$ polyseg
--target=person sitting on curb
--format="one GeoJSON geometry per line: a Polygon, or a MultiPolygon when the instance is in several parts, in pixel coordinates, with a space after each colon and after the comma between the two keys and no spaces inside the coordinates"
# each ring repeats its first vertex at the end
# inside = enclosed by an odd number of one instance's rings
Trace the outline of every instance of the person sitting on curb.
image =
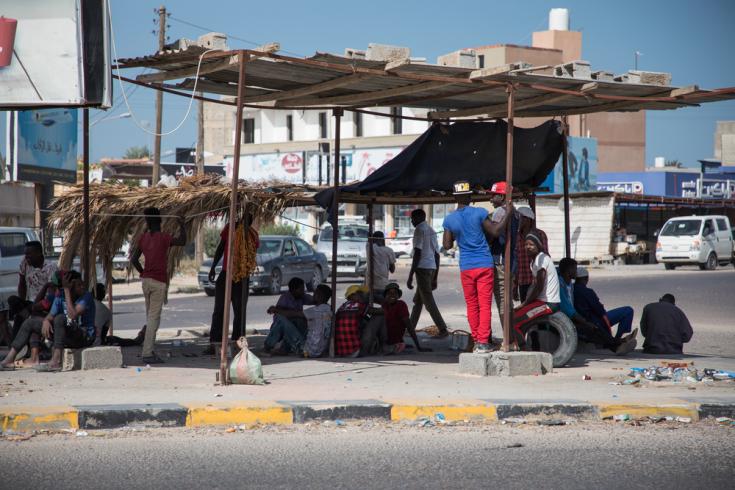
{"type": "Polygon", "coordinates": [[[637,330],[630,335],[623,338],[614,338],[608,329],[602,329],[579,314],[572,299],[578,284],[573,283],[578,274],[577,262],[570,258],[564,258],[559,262],[558,275],[560,286],[560,309],[573,323],[581,339],[604,347],[619,355],[624,355],[630,352],[635,348],[637,343],[636,338],[637,330]]]}
{"type": "Polygon", "coordinates": [[[385,335],[385,324],[382,314],[382,309],[369,307],[369,289],[365,286],[352,285],[347,290],[345,296],[347,301],[341,305],[336,314],[335,321],[335,355],[342,357],[355,357],[377,353],[380,345],[384,343],[385,335]]]}
{"type": "Polygon", "coordinates": [[[397,283],[390,283],[384,288],[383,295],[385,299],[382,305],[383,312],[386,329],[386,342],[383,348],[383,353],[388,354],[397,354],[403,352],[406,346],[404,342],[405,333],[408,332],[412,339],[418,352],[430,352],[432,349],[421,347],[416,334],[415,328],[411,323],[407,304],[401,300],[402,294],[400,287],[397,283]]]}
{"type": "Polygon", "coordinates": [[[106,341],[112,318],[111,310],[102,302],[106,296],[106,289],[105,285],[101,283],[97,283],[95,287],[95,320],[96,334],[95,345],[102,345],[106,343],[106,341]]]}
{"type": "Polygon", "coordinates": [[[319,285],[314,292],[314,306],[301,311],[274,306],[269,309],[269,313],[275,315],[271,330],[274,334],[273,338],[280,337],[281,347],[277,351],[273,352],[273,345],[267,344],[265,355],[277,354],[286,355],[291,352],[308,357],[321,357],[326,350],[331,329],[331,309],[328,304],[331,297],[331,288],[325,285],[319,285]],[[307,329],[305,334],[296,324],[306,323],[307,329]]]}
{"type": "Polygon", "coordinates": [[[623,335],[631,332],[634,313],[633,307],[625,306],[606,311],[599,299],[595,291],[587,286],[589,279],[589,274],[586,268],[578,267],[574,288],[573,300],[575,308],[582,317],[598,326],[598,328],[612,332],[612,327],[616,325],[618,326],[615,338],[620,339],[623,335]]]}
{"type": "Polygon", "coordinates": [[[40,371],[60,371],[62,367],[62,354],[64,348],[82,348],[90,346],[94,343],[96,331],[94,322],[95,312],[95,306],[92,294],[85,290],[80,274],[75,271],[70,271],[63,275],[62,281],[63,295],[56,298],[46,319],[32,316],[24,322],[6,357],[0,365],[0,370],[13,370],[15,358],[18,352],[30,339],[32,344],[39,345],[41,335],[47,339],[53,339],[53,345],[52,358],[48,364],[37,364],[36,369],[40,371]]]}
{"type": "Polygon", "coordinates": [[[275,316],[272,325],[264,344],[264,349],[267,354],[273,351],[280,342],[282,347],[276,350],[276,354],[284,354],[290,352],[295,347],[286,336],[287,331],[291,340],[297,340],[291,332],[298,332],[300,338],[305,340],[308,329],[306,320],[303,316],[287,315],[283,312],[292,312],[303,313],[303,305],[314,305],[314,298],[310,295],[305,293],[305,283],[303,279],[296,277],[289,280],[288,291],[281,295],[276,305],[268,308],[267,313],[275,316]]]}
{"type": "Polygon", "coordinates": [[[641,332],[644,337],[643,349],[644,353],[653,354],[683,354],[683,344],[689,342],[693,335],[693,329],[686,315],[675,303],[675,298],[672,294],[668,293],[662,296],[657,303],[650,303],[644,307],[640,323],[641,332]]]}

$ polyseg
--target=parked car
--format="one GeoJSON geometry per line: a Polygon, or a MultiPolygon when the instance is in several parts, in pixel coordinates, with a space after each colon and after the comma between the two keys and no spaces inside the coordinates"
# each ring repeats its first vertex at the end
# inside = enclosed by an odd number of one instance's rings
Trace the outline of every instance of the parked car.
{"type": "Polygon", "coordinates": [[[112,261],[114,270],[125,270],[129,265],[129,259],[130,247],[128,242],[126,241],[119,250],[115,254],[112,261]]]}
{"type": "Polygon", "coordinates": [[[735,258],[733,250],[733,237],[728,216],[711,215],[707,216],[691,216],[671,218],[664,225],[659,234],[656,246],[656,260],[663,263],[668,271],[680,265],[691,264],[697,264],[703,270],[713,270],[720,264],[735,263],[735,258]]]}
{"type": "Polygon", "coordinates": [[[386,245],[393,249],[396,257],[407,256],[411,257],[413,254],[413,239],[411,235],[402,235],[392,239],[386,240],[386,245]]]}
{"type": "Polygon", "coordinates": [[[0,227],[0,311],[6,308],[8,297],[17,294],[18,282],[18,274],[21,262],[25,255],[25,243],[29,241],[34,241],[39,240],[38,234],[32,228],[14,227],[0,227]]]}
{"type": "MultiPolygon", "coordinates": [[[[307,243],[297,236],[260,236],[260,244],[256,255],[257,268],[250,278],[250,289],[255,293],[264,293],[279,294],[283,285],[287,285],[293,277],[300,277],[306,282],[308,291],[313,291],[330,273],[329,266],[326,256],[322,253],[316,251],[307,243]]],[[[215,284],[209,281],[208,275],[212,264],[212,259],[206,259],[198,273],[198,283],[208,296],[213,296],[215,292],[215,284]]],[[[217,274],[221,272],[222,266],[221,261],[215,269],[217,274]]]]}
{"type": "MultiPolygon", "coordinates": [[[[355,218],[340,218],[337,257],[337,276],[364,276],[367,268],[367,250],[368,226],[360,222],[355,218]]],[[[317,251],[325,255],[330,264],[332,259],[332,242],[333,230],[331,224],[325,223],[316,238],[317,251]]]]}

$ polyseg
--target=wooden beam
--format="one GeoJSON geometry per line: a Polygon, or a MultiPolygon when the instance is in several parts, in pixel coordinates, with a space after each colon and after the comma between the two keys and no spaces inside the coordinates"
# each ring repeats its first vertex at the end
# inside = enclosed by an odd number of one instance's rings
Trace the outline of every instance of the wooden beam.
{"type": "Polygon", "coordinates": [[[328,91],[354,83],[364,79],[366,75],[358,73],[336,78],[320,83],[286,91],[281,91],[249,97],[245,97],[245,103],[254,103],[275,101],[302,97],[328,91]]]}
{"type": "Polygon", "coordinates": [[[672,90],[669,97],[682,97],[690,94],[695,93],[700,91],[699,85],[692,85],[672,90]]]}
{"type": "MultiPolygon", "coordinates": [[[[178,79],[197,75],[197,65],[188,67],[180,69],[140,75],[136,77],[136,80],[144,83],[159,82],[178,79]]],[[[226,59],[207,63],[203,63],[199,69],[199,75],[202,75],[238,66],[238,60],[237,56],[231,56],[226,59]]]]}
{"type": "Polygon", "coordinates": [[[376,102],[385,99],[423,92],[451,85],[451,83],[432,81],[403,86],[390,89],[367,92],[341,96],[318,98],[301,99],[290,101],[291,104],[296,104],[301,106],[318,105],[335,105],[354,106],[370,102],[376,102]]]}
{"type": "Polygon", "coordinates": [[[469,79],[472,80],[484,80],[499,76],[508,74],[514,71],[531,68],[529,64],[524,62],[517,63],[512,63],[504,65],[473,70],[470,74],[469,79]]]}

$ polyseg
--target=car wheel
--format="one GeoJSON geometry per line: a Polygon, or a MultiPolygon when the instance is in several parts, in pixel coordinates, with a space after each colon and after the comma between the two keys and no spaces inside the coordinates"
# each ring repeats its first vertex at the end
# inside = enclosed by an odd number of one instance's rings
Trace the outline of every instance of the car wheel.
{"type": "Polygon", "coordinates": [[[210,297],[215,296],[215,291],[214,289],[206,288],[205,287],[204,291],[206,295],[210,297]]]}
{"type": "Polygon", "coordinates": [[[717,268],[718,262],[717,258],[714,252],[711,252],[708,256],[706,262],[703,264],[699,264],[700,269],[703,270],[714,270],[717,268]]]}
{"type": "Polygon", "coordinates": [[[273,269],[271,276],[271,285],[270,290],[271,294],[280,294],[281,290],[282,275],[280,269],[273,269]]]}
{"type": "Polygon", "coordinates": [[[323,275],[322,270],[320,266],[316,266],[313,275],[311,279],[307,284],[307,288],[309,292],[313,292],[323,281],[323,275]]]}
{"type": "Polygon", "coordinates": [[[676,265],[671,263],[665,263],[665,269],[668,270],[674,270],[676,267],[676,265]]]}
{"type": "Polygon", "coordinates": [[[524,332],[527,348],[533,351],[547,352],[551,354],[553,359],[553,367],[561,367],[567,364],[577,350],[578,339],[576,329],[570,319],[563,312],[558,312],[532,323],[524,328],[524,332]]]}

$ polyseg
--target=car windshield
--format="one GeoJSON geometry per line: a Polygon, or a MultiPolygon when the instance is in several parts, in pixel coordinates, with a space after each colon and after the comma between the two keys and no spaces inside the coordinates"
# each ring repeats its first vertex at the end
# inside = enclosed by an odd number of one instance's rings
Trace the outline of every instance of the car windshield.
{"type": "Polygon", "coordinates": [[[693,236],[698,234],[701,226],[702,220],[696,219],[692,219],[690,220],[683,220],[669,221],[664,227],[660,234],[662,236],[693,236]]]}
{"type": "MultiPolygon", "coordinates": [[[[341,225],[339,228],[339,234],[338,239],[342,240],[363,242],[367,242],[368,230],[368,226],[352,225],[341,225]]],[[[320,235],[320,241],[331,241],[333,236],[333,231],[331,226],[323,229],[320,235]]]]}
{"type": "Polygon", "coordinates": [[[281,244],[281,240],[271,239],[260,240],[260,244],[257,250],[257,254],[273,254],[278,255],[280,252],[281,244]]]}

